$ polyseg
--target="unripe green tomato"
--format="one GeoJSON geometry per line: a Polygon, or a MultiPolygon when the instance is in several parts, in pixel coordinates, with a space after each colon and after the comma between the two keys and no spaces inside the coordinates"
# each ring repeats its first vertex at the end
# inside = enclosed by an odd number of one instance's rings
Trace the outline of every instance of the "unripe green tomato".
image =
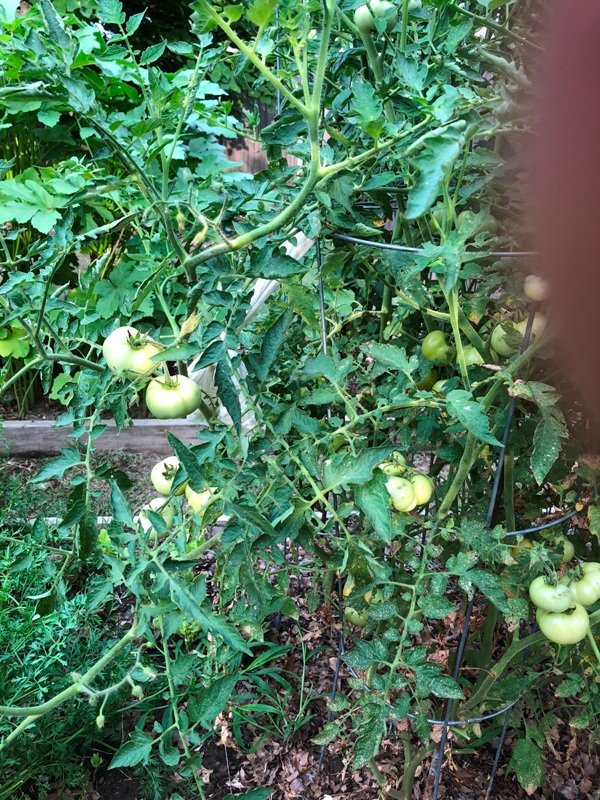
{"type": "Polygon", "coordinates": [[[446,340],[445,332],[439,330],[434,330],[427,334],[422,341],[421,346],[424,357],[428,360],[433,361],[446,362],[449,354],[450,348],[446,340]]]}
{"type": "Polygon", "coordinates": [[[535,275],[529,275],[525,277],[523,286],[526,297],[535,302],[541,302],[547,299],[549,292],[549,285],[547,281],[539,276],[535,275]]]}
{"type": "Polygon", "coordinates": [[[152,356],[156,355],[161,351],[161,347],[148,337],[142,334],[132,326],[123,326],[112,331],[103,343],[102,351],[110,370],[117,375],[123,375],[132,380],[157,369],[158,364],[152,361],[152,356]]]}
{"type": "Polygon", "coordinates": [[[423,474],[420,473],[411,475],[410,481],[412,485],[416,501],[416,505],[420,506],[428,503],[432,497],[433,491],[433,484],[429,477],[423,474]]]}
{"type": "Polygon", "coordinates": [[[507,357],[515,353],[516,351],[506,340],[505,330],[503,329],[502,324],[498,324],[494,329],[491,336],[490,343],[493,350],[501,356],[507,357]]]}
{"type": "Polygon", "coordinates": [[[580,565],[585,574],[586,573],[600,571],[600,562],[585,562],[580,565]]]}
{"type": "Polygon", "coordinates": [[[556,538],[556,545],[557,549],[561,554],[561,563],[565,564],[569,562],[574,558],[575,550],[573,543],[565,536],[563,535],[556,538]]]}
{"type": "Polygon", "coordinates": [[[566,612],[550,612],[539,608],[536,613],[536,619],[541,631],[547,639],[557,644],[575,644],[583,640],[589,631],[589,617],[585,608],[579,604],[573,604],[566,612]]]}
{"type": "Polygon", "coordinates": [[[573,603],[573,598],[569,588],[562,583],[555,584],[549,581],[546,576],[542,575],[534,579],[530,585],[529,590],[530,599],[537,607],[546,611],[557,612],[562,612],[569,608],[573,603]]]}
{"type": "Polygon", "coordinates": [[[431,369],[425,376],[422,380],[417,383],[417,387],[418,389],[427,391],[431,390],[437,381],[438,377],[436,370],[431,369]]]}
{"type": "Polygon", "coordinates": [[[395,510],[404,513],[411,511],[416,507],[417,503],[413,486],[409,480],[395,476],[391,476],[386,483],[386,487],[391,499],[391,503],[395,510]]]}
{"type": "Polygon", "coordinates": [[[213,496],[217,490],[215,487],[213,487],[201,492],[196,492],[188,485],[185,489],[185,495],[189,505],[193,512],[197,514],[202,514],[211,502],[213,496]]]}
{"type": "MultiPolygon", "coordinates": [[[[546,318],[541,313],[535,313],[532,325],[531,338],[534,339],[542,334],[546,328],[547,324],[546,318]]],[[[521,333],[521,337],[525,335],[527,324],[527,320],[525,319],[515,325],[516,329],[521,333]]]]}
{"type": "Polygon", "coordinates": [[[145,398],[147,407],[151,414],[158,419],[168,419],[183,418],[197,410],[201,404],[202,395],[200,387],[192,380],[186,376],[180,375],[173,376],[160,376],[151,380],[147,387],[145,398]]]}
{"type": "Polygon", "coordinates": [[[368,612],[364,611],[360,612],[352,607],[348,606],[344,610],[344,619],[357,627],[362,628],[367,624],[368,618],[368,612]]]}
{"type": "MultiPolygon", "coordinates": [[[[152,468],[150,476],[151,481],[156,491],[163,495],[168,496],[171,492],[173,481],[176,474],[179,468],[179,461],[175,456],[164,459],[159,462],[152,468]]],[[[178,487],[174,494],[176,496],[183,495],[187,483],[178,487]]]]}
{"type": "Polygon", "coordinates": [[[408,7],[408,11],[418,10],[422,8],[422,0],[409,0],[408,7]]]}
{"type": "Polygon", "coordinates": [[[574,601],[585,607],[593,605],[600,597],[598,582],[595,578],[595,572],[585,573],[581,579],[571,580],[570,576],[566,575],[561,579],[560,583],[568,587],[574,601]]]}
{"type": "Polygon", "coordinates": [[[405,472],[406,468],[406,460],[402,453],[394,450],[387,460],[379,464],[379,469],[389,476],[398,476],[405,472]]]}
{"type": "MultiPolygon", "coordinates": [[[[480,365],[484,363],[484,359],[476,348],[472,346],[465,346],[463,350],[465,361],[467,366],[480,365]]],[[[458,356],[457,358],[457,364],[458,362],[458,356]]]]}
{"type": "Polygon", "coordinates": [[[371,11],[366,4],[358,7],[354,13],[354,23],[362,33],[370,33],[376,30],[375,19],[386,18],[386,30],[389,31],[395,26],[398,18],[396,9],[393,3],[388,0],[370,0],[371,11]]]}

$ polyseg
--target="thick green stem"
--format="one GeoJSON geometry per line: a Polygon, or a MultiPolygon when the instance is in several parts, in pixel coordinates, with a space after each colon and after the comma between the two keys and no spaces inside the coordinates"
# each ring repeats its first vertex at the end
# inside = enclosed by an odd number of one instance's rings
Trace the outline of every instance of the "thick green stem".
{"type": "Polygon", "coordinates": [[[455,475],[438,510],[437,518],[441,521],[448,513],[454,501],[458,495],[476,459],[483,444],[479,442],[473,434],[468,433],[462,457],[455,475]]]}

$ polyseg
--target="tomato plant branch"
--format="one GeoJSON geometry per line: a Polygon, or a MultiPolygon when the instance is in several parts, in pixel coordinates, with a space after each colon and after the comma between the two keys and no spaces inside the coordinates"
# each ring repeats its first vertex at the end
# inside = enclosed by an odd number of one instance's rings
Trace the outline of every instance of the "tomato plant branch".
{"type": "MultiPolygon", "coordinates": [[[[136,623],[113,645],[113,647],[82,675],[73,675],[73,684],[55,696],[50,700],[36,706],[0,706],[0,716],[27,717],[32,721],[54,710],[68,700],[81,693],[84,685],[89,685],[107,665],[111,663],[122,650],[135,639],[136,631],[136,623]]],[[[10,736],[0,742],[0,752],[7,744],[10,736]]]]}
{"type": "Polygon", "coordinates": [[[245,44],[238,36],[226,21],[210,4],[207,0],[199,0],[198,4],[207,14],[223,31],[241,53],[247,58],[275,89],[279,91],[305,118],[309,112],[309,108],[292,93],[285,85],[263,62],[256,54],[254,49],[245,44]]]}

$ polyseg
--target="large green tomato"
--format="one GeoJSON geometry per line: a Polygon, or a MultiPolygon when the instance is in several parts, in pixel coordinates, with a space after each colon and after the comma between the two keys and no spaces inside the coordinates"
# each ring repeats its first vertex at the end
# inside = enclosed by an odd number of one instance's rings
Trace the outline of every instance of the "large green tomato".
{"type": "MultiPolygon", "coordinates": [[[[472,346],[467,346],[463,349],[465,361],[467,366],[480,365],[484,363],[484,359],[476,348],[472,346]]],[[[457,360],[458,363],[458,357],[457,360]]]]}
{"type": "Polygon", "coordinates": [[[152,361],[152,357],[161,351],[161,347],[150,338],[142,334],[136,329],[130,326],[123,326],[113,331],[105,340],[102,347],[103,354],[110,370],[116,374],[125,376],[132,380],[154,371],[159,365],[152,361]]]}
{"type": "Polygon", "coordinates": [[[434,330],[427,334],[422,341],[421,346],[424,357],[428,360],[433,361],[445,362],[448,358],[450,348],[446,340],[445,332],[439,330],[434,330]]]}
{"type": "Polygon", "coordinates": [[[430,500],[433,493],[433,484],[429,477],[423,474],[419,473],[411,476],[410,481],[412,485],[417,505],[426,505],[430,500]]]}
{"type": "MultiPolygon", "coordinates": [[[[169,457],[159,462],[152,468],[150,478],[154,487],[159,494],[167,496],[171,494],[174,477],[180,467],[179,460],[175,457],[169,457]]],[[[184,493],[187,482],[177,488],[173,495],[179,496],[184,493]]]]}
{"type": "Polygon", "coordinates": [[[585,607],[593,605],[600,597],[600,582],[595,576],[595,572],[589,572],[584,574],[582,578],[573,580],[570,575],[565,575],[561,580],[561,584],[567,586],[575,602],[585,607]]]}
{"type": "Polygon", "coordinates": [[[390,31],[396,24],[398,17],[396,9],[393,3],[388,0],[370,0],[371,11],[366,4],[358,7],[354,13],[354,21],[361,33],[366,34],[376,31],[375,19],[386,19],[386,30],[390,31]]]}
{"type": "Polygon", "coordinates": [[[532,602],[539,608],[547,611],[556,612],[561,612],[566,610],[573,602],[573,598],[568,587],[561,583],[553,583],[548,580],[546,576],[539,576],[532,581],[529,588],[529,594],[532,602]]]}
{"type": "Polygon", "coordinates": [[[186,376],[178,375],[169,377],[163,376],[151,380],[146,390],[146,405],[151,414],[158,419],[170,419],[183,418],[198,409],[201,401],[201,390],[195,382],[186,376]]]}
{"type": "Polygon", "coordinates": [[[575,644],[584,639],[589,631],[589,617],[585,608],[579,604],[575,604],[563,612],[553,612],[537,609],[536,619],[540,629],[546,638],[557,644],[575,644]]]}
{"type": "Polygon", "coordinates": [[[417,503],[414,489],[410,480],[396,476],[391,476],[386,483],[386,487],[391,499],[391,503],[395,510],[404,513],[411,511],[416,507],[417,503]]]}

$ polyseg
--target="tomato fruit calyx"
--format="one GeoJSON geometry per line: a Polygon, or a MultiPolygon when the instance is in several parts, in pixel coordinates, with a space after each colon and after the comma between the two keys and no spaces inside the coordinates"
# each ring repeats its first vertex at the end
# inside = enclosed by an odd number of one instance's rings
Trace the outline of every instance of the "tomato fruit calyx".
{"type": "Polygon", "coordinates": [[[568,587],[561,583],[542,575],[534,579],[529,587],[529,595],[532,602],[540,609],[547,611],[560,613],[569,608],[573,603],[573,597],[568,587]]]}
{"type": "Polygon", "coordinates": [[[447,362],[450,351],[450,347],[446,339],[445,333],[440,330],[433,330],[426,335],[422,341],[421,346],[423,356],[428,360],[432,361],[447,362]]]}
{"type": "MultiPolygon", "coordinates": [[[[175,476],[180,468],[179,460],[175,457],[169,457],[159,462],[152,468],[150,476],[151,481],[156,491],[160,494],[166,496],[172,494],[172,487],[175,476]]],[[[173,492],[174,496],[179,496],[183,494],[187,485],[187,480],[173,492]]]]}
{"type": "Polygon", "coordinates": [[[589,617],[585,608],[581,604],[573,603],[562,612],[552,612],[538,608],[536,615],[536,620],[541,631],[547,639],[557,644],[575,644],[583,640],[589,632],[589,617]]]}

